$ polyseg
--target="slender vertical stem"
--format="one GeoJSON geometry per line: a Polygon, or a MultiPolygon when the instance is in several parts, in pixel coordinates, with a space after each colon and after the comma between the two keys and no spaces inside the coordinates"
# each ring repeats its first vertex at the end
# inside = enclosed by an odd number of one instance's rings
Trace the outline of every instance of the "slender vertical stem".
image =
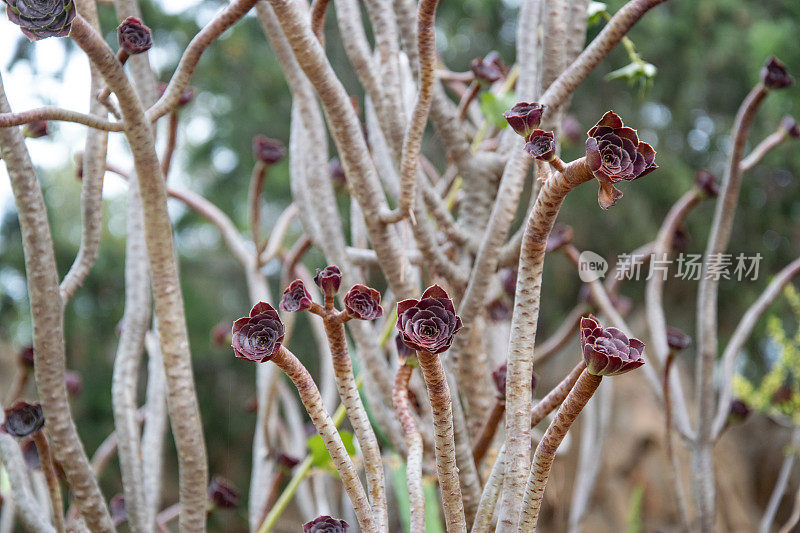
{"type": "Polygon", "coordinates": [[[549,477],[549,473],[557,450],[575,419],[594,393],[602,380],[602,376],[596,376],[584,370],[580,377],[561,406],[536,449],[530,474],[525,491],[520,522],[520,529],[526,531],[535,531],[545,488],[549,477]]]}
{"type": "MultiPolygon", "coordinates": [[[[13,503],[16,508],[16,513],[26,530],[45,533],[55,533],[56,529],[47,521],[46,514],[31,492],[26,464],[18,443],[10,435],[0,432],[0,460],[5,467],[10,482],[13,499],[13,503]]],[[[4,503],[3,510],[11,503],[4,503]]]]}
{"type": "Polygon", "coordinates": [[[321,396],[311,376],[299,360],[286,347],[281,347],[280,351],[272,360],[292,381],[296,386],[302,402],[329,452],[347,493],[353,505],[361,529],[366,532],[377,531],[378,525],[374,517],[366,494],[357,473],[331,417],[322,406],[321,396]]]}
{"type": "Polygon", "coordinates": [[[179,115],[177,111],[172,111],[169,116],[169,122],[167,136],[167,141],[164,152],[161,158],[162,173],[165,180],[168,178],[177,142],[177,138],[179,122],[179,115]]]}
{"type": "Polygon", "coordinates": [[[423,442],[410,409],[408,397],[408,386],[413,371],[413,367],[403,364],[398,369],[393,388],[394,409],[404,430],[405,441],[408,449],[406,464],[406,475],[410,512],[410,533],[425,533],[425,501],[422,483],[423,442]]]}
{"type": "Polygon", "coordinates": [[[475,520],[471,529],[471,533],[488,533],[492,524],[492,520],[501,489],[505,473],[505,445],[503,445],[496,458],[489,476],[484,486],[476,515],[475,520]]]}
{"type": "Polygon", "coordinates": [[[329,344],[338,392],[354,430],[363,454],[368,488],[377,529],[384,530],[388,527],[388,515],[382,458],[377,439],[371,425],[357,388],[346,340],[344,324],[338,314],[334,316],[328,313],[323,321],[329,344]]]}
{"type": "Polygon", "coordinates": [[[795,427],[792,432],[788,453],[786,453],[783,461],[766,509],[759,526],[759,533],[770,533],[780,503],[785,493],[792,470],[798,454],[798,447],[800,447],[800,427],[795,427]]]}
{"type": "MultiPolygon", "coordinates": [[[[33,325],[33,340],[35,359],[35,375],[40,398],[57,458],[63,467],[75,498],[89,526],[95,531],[113,531],[113,524],[96,480],[91,471],[86,453],[80,440],[71,414],[64,380],[65,352],[62,303],[53,245],[43,195],[19,128],[0,128],[0,153],[8,171],[20,223],[33,325]]],[[[11,112],[0,78],[0,113],[11,112]]]]}
{"type": "Polygon", "coordinates": [[[435,432],[435,452],[438,477],[441,489],[445,519],[448,533],[461,531],[466,533],[466,525],[458,469],[456,465],[455,444],[453,429],[452,402],[449,388],[441,360],[438,355],[421,352],[417,352],[420,367],[426,384],[433,413],[435,432]]]}
{"type": "Polygon", "coordinates": [[[730,238],[741,185],[742,170],[740,162],[743,154],[748,131],[757,110],[768,92],[760,83],[752,89],[743,102],[737,114],[733,128],[733,141],[731,151],[721,185],[704,259],[702,276],[699,284],[697,302],[697,348],[696,399],[698,410],[697,440],[692,454],[693,487],[697,500],[701,532],[713,532],[716,516],[716,503],[711,442],[715,391],[713,376],[718,350],[717,298],[719,281],[708,275],[709,270],[721,262],[721,255],[727,248],[730,238]]]}
{"type": "Polygon", "coordinates": [[[54,524],[57,531],[61,533],[65,531],[63,502],[59,480],[54,464],[52,453],[46,436],[42,430],[41,430],[32,435],[39,455],[42,468],[47,484],[52,510],[54,524]]]}
{"type": "Polygon", "coordinates": [[[256,256],[259,257],[264,248],[265,244],[260,237],[260,216],[261,212],[260,199],[263,188],[263,184],[266,176],[267,166],[265,163],[259,160],[255,165],[252,172],[248,196],[248,200],[250,220],[250,226],[253,242],[256,247],[256,256]]]}

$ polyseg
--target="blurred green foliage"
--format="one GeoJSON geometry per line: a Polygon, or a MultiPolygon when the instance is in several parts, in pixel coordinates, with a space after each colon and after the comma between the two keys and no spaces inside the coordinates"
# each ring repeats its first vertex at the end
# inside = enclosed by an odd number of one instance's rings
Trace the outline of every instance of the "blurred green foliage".
{"type": "MultiPolygon", "coordinates": [[[[574,95],[571,113],[584,131],[612,108],[658,150],[659,171],[624,188],[625,198],[608,213],[597,208],[596,187],[587,185],[571,194],[559,220],[574,227],[577,245],[612,259],[652,239],[669,206],[691,187],[696,169],[707,168],[720,175],[725,161],[729,130],[739,103],[758,78],[759,68],[767,56],[776,55],[796,74],[800,74],[800,49],[797,45],[800,5],[796,0],[764,0],[756,5],[744,0],[671,0],[648,14],[629,34],[637,52],[659,71],[646,95],[622,81],[606,81],[605,77],[632,62],[623,46],[612,52],[574,95]]],[[[258,132],[287,142],[291,100],[277,62],[256,20],[250,15],[206,51],[191,81],[199,96],[181,115],[178,164],[170,178],[206,196],[232,217],[243,232],[247,225],[246,197],[252,164],[251,139],[258,132]]],[[[194,365],[212,472],[232,478],[246,493],[254,415],[244,409],[254,390],[254,367],[234,359],[229,349],[213,347],[208,336],[214,324],[243,315],[250,309],[242,272],[211,226],[171,200],[194,365]]],[[[123,314],[124,196],[107,200],[102,248],[93,272],[68,306],[66,317],[68,366],[84,373],[85,391],[73,406],[80,431],[90,454],[112,429],[110,394],[111,372],[116,345],[115,326],[123,314]]],[[[722,342],[772,274],[800,253],[800,150],[788,143],[769,154],[762,164],[745,176],[730,252],[762,253],[761,275],[757,281],[723,281],[720,287],[722,342]]],[[[513,64],[518,0],[442,2],[437,15],[437,42],[445,64],[454,71],[467,71],[471,59],[497,49],[508,64],[513,64]]],[[[20,346],[30,341],[30,322],[19,228],[14,211],[8,211],[0,222],[0,339],[20,346]]],[[[195,9],[174,16],[163,12],[162,3],[143,0],[144,21],[153,28],[156,48],[152,61],[161,79],[167,81],[188,41],[224,2],[208,0],[195,9]]],[[[80,240],[79,184],[70,168],[40,174],[50,212],[59,268],[63,276],[73,260],[80,240]]],[[[546,263],[541,330],[550,333],[577,299],[580,284],[568,260],[555,253],[546,263]]],[[[775,129],[783,113],[800,114],[800,91],[796,87],[770,95],[756,119],[748,143],[751,147],[775,129]]],[[[687,331],[693,331],[695,283],[669,279],[665,293],[668,321],[687,331]]],[[[265,187],[268,204],[263,218],[266,231],[290,200],[287,161],[270,170],[265,187]]],[[[361,98],[356,78],[345,57],[331,8],[326,25],[328,56],[349,91],[361,98]]],[[[708,201],[690,215],[687,226],[691,239],[688,252],[702,253],[714,207],[708,201]]],[[[762,322],[748,346],[751,356],[742,372],[751,377],[766,372],[761,342],[765,330],[762,322]]],[[[310,335],[295,335],[291,347],[315,372],[317,364],[310,335]]],[[[102,27],[110,44],[117,24],[111,7],[101,4],[102,27]]],[[[28,62],[35,46],[20,36],[14,62],[28,62]]],[[[119,491],[117,470],[111,467],[103,480],[106,495],[119,491]]],[[[565,159],[581,156],[583,139],[564,145],[565,159]]],[[[274,301],[280,293],[277,264],[269,264],[274,301]]],[[[641,303],[644,283],[632,282],[624,290],[641,303]]],[[[426,149],[442,168],[441,148],[435,140],[426,149]]],[[[308,266],[322,266],[323,257],[313,249],[306,259],[308,266]]],[[[166,503],[175,501],[175,486],[167,486],[166,503]]],[[[613,14],[624,2],[614,0],[606,7],[613,14]]],[[[778,317],[787,310],[785,301],[774,305],[778,317]]],[[[297,327],[305,330],[307,317],[299,316],[297,327]]],[[[590,28],[589,39],[597,34],[603,23],[590,28]]],[[[300,227],[293,225],[290,240],[298,237],[300,227]]],[[[166,479],[178,479],[173,470],[166,479]]]]}

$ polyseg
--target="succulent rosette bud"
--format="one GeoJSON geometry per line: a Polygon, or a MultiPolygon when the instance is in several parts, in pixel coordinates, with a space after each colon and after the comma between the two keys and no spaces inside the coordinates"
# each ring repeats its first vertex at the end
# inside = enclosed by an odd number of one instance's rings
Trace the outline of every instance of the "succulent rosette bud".
{"type": "Polygon", "coordinates": [[[346,521],[330,517],[332,516],[323,515],[303,525],[303,533],[347,533],[349,526],[346,521]]]}
{"type": "Polygon", "coordinates": [[[24,35],[31,41],[35,41],[49,37],[64,37],[70,33],[71,24],[76,15],[75,0],[2,0],[6,5],[6,12],[10,21],[20,27],[24,35]]]}
{"type": "Polygon", "coordinates": [[[22,129],[23,134],[26,138],[37,139],[50,135],[49,125],[48,121],[44,120],[37,120],[24,125],[22,129]]]}
{"type": "Polygon", "coordinates": [[[213,327],[211,333],[211,342],[214,347],[221,348],[231,343],[231,325],[230,321],[224,320],[213,327]]]}
{"type": "Polygon", "coordinates": [[[489,83],[493,83],[501,79],[505,76],[507,69],[498,52],[492,51],[487,54],[484,58],[476,58],[472,60],[470,67],[477,80],[489,83]]]}
{"type": "Polygon", "coordinates": [[[790,137],[795,138],[800,138],[800,128],[797,123],[793,116],[789,115],[785,115],[782,119],[780,123],[780,128],[786,132],[790,137]]]}
{"type": "Polygon", "coordinates": [[[680,329],[671,326],[667,326],[666,331],[667,343],[670,349],[675,352],[684,350],[692,343],[692,339],[680,329]]]}
{"type": "Polygon", "coordinates": [[[286,151],[284,145],[280,140],[269,138],[263,135],[258,135],[253,138],[253,152],[256,159],[268,165],[273,165],[279,162],[285,157],[286,151]]]}
{"type": "Polygon", "coordinates": [[[487,315],[493,322],[502,322],[510,319],[512,310],[510,304],[502,298],[496,298],[486,306],[487,315]]]}
{"type": "Polygon", "coordinates": [[[76,396],[80,395],[83,390],[83,380],[81,374],[78,372],[70,370],[66,370],[64,375],[65,379],[65,385],[68,392],[70,396],[76,396]]]}
{"type": "Polygon", "coordinates": [[[338,293],[341,283],[341,272],[338,267],[333,264],[322,269],[317,269],[314,279],[315,283],[319,286],[325,296],[332,297],[338,293]]]}
{"type": "Polygon", "coordinates": [[[365,320],[373,320],[383,316],[383,310],[380,304],[381,296],[378,291],[360,284],[357,284],[352,287],[345,296],[344,303],[347,312],[350,317],[365,320]]]}
{"type": "MultiPolygon", "coordinates": [[[[507,363],[505,362],[492,372],[492,377],[496,388],[498,399],[504,400],[506,396],[507,370],[507,363]]],[[[538,375],[535,373],[532,374],[531,387],[532,391],[535,390],[538,383],[538,375]]]]}
{"type": "Polygon", "coordinates": [[[208,499],[218,508],[229,509],[236,508],[239,503],[239,492],[232,482],[220,476],[214,476],[208,487],[208,499]]]}
{"type": "Polygon", "coordinates": [[[540,124],[542,116],[544,112],[545,106],[535,102],[528,103],[522,102],[517,104],[503,114],[503,116],[516,133],[527,139],[533,131],[537,129],[540,124]]]}
{"type": "Polygon", "coordinates": [[[709,198],[716,198],[719,193],[719,186],[715,176],[709,171],[701,169],[696,173],[695,180],[695,186],[702,191],[705,196],[709,198]]]}
{"type": "Polygon", "coordinates": [[[280,309],[289,312],[293,312],[304,311],[310,308],[312,304],[312,299],[311,295],[306,288],[302,280],[296,278],[285,290],[281,301],[279,305],[280,309]]]}
{"type": "Polygon", "coordinates": [[[130,55],[134,55],[143,53],[149,50],[152,46],[153,42],[150,28],[143,24],[142,20],[136,17],[127,17],[118,27],[118,39],[121,49],[130,55]]]}
{"type": "Polygon", "coordinates": [[[550,161],[555,155],[556,146],[553,132],[545,131],[536,129],[532,131],[523,149],[536,159],[544,161],[550,161]]]}
{"type": "Polygon", "coordinates": [[[574,237],[574,233],[571,227],[567,225],[559,225],[554,228],[547,237],[546,246],[546,252],[552,252],[572,243],[574,237]]]}
{"type": "Polygon", "coordinates": [[[244,317],[235,321],[232,328],[232,344],[236,357],[255,362],[267,362],[278,353],[281,347],[285,330],[277,312],[269,303],[259,302],[252,309],[248,317],[244,317]]]}
{"type": "Polygon", "coordinates": [[[462,327],[462,320],[456,315],[454,306],[444,289],[437,285],[433,285],[424,292],[420,300],[408,299],[397,303],[397,327],[403,336],[403,341],[408,347],[421,352],[436,354],[443,352],[450,348],[455,335],[462,327]]]}
{"type": "Polygon", "coordinates": [[[37,470],[41,469],[41,461],[36,443],[31,439],[22,442],[20,447],[28,470],[37,470]]]}
{"type": "Polygon", "coordinates": [[[581,343],[585,362],[589,373],[599,376],[611,376],[623,374],[644,365],[645,361],[642,356],[645,347],[644,343],[634,338],[629,338],[620,330],[612,327],[604,328],[600,325],[596,318],[591,316],[581,318],[581,343]]]}
{"type": "Polygon", "coordinates": [[[124,496],[121,494],[117,494],[111,498],[109,505],[113,521],[115,526],[119,526],[127,522],[129,518],[127,512],[124,496]]]}
{"type": "Polygon", "coordinates": [[[745,421],[751,413],[751,409],[749,407],[743,400],[736,398],[731,400],[728,418],[728,423],[740,423],[745,421]]]}
{"type": "Polygon", "coordinates": [[[762,67],[760,74],[761,81],[765,88],[772,90],[777,90],[789,87],[794,83],[794,78],[788,72],[784,64],[773,56],[768,59],[762,67]]]}
{"type": "Polygon", "coordinates": [[[28,345],[18,350],[18,361],[19,365],[25,368],[30,369],[34,369],[34,349],[32,345],[28,345]]]}
{"type": "Polygon", "coordinates": [[[18,401],[9,409],[5,411],[5,421],[0,427],[2,431],[17,438],[23,438],[31,436],[38,432],[43,427],[45,420],[42,408],[39,403],[32,404],[22,401],[18,401]]]}
{"type": "Polygon", "coordinates": [[[658,168],[654,161],[656,152],[648,143],[640,142],[636,130],[624,126],[622,119],[612,111],[608,111],[595,126],[589,130],[586,145],[586,160],[594,176],[598,179],[600,186],[598,200],[601,207],[608,210],[623,194],[612,185],[622,180],[631,181],[643,176],[658,168]]]}

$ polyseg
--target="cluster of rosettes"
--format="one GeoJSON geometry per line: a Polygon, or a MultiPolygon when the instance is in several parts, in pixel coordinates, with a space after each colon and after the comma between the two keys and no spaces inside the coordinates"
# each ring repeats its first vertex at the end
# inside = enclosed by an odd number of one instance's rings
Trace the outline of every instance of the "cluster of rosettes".
{"type": "Polygon", "coordinates": [[[644,343],[637,339],[628,337],[621,331],[614,327],[605,328],[601,326],[596,318],[591,316],[581,318],[581,342],[584,359],[589,373],[599,376],[611,376],[623,374],[642,366],[645,362],[642,356],[645,347],[644,343]]]}
{"type": "Polygon", "coordinates": [[[76,15],[75,0],[2,0],[6,5],[6,13],[11,22],[20,26],[22,32],[29,40],[34,41],[49,37],[64,37],[70,33],[72,22],[76,15]]]}
{"type": "Polygon", "coordinates": [[[540,124],[545,107],[535,102],[529,103],[523,102],[517,104],[503,115],[507,122],[517,133],[525,138],[526,143],[523,149],[536,159],[544,161],[550,161],[555,157],[556,145],[553,132],[537,129],[540,124]]]}
{"type": "Polygon", "coordinates": [[[588,138],[586,142],[586,161],[594,176],[601,183],[598,198],[601,207],[608,210],[623,194],[612,185],[622,180],[632,181],[648,174],[659,167],[654,163],[656,151],[648,144],[639,140],[636,130],[624,126],[622,119],[612,111],[608,111],[595,126],[588,131],[588,138]]]}

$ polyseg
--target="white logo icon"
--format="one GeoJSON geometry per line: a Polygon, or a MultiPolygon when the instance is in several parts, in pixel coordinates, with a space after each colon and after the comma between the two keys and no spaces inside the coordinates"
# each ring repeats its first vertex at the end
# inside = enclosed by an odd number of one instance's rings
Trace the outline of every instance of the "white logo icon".
{"type": "Polygon", "coordinates": [[[591,251],[584,251],[579,255],[578,269],[578,273],[581,280],[585,283],[589,283],[603,278],[608,270],[608,264],[606,260],[598,254],[591,251]]]}

